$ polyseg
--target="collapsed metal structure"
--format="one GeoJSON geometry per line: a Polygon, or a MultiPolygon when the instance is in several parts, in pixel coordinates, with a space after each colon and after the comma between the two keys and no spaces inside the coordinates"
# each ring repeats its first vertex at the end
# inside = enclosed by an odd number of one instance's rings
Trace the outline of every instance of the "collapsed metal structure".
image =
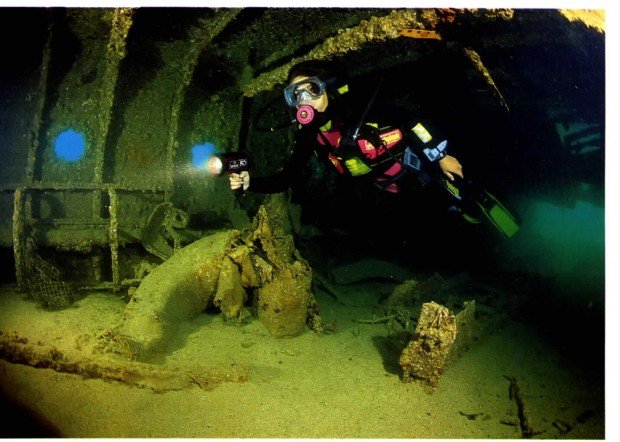
{"type": "MultiPolygon", "coordinates": [[[[173,170],[178,144],[179,114],[199,56],[207,45],[237,14],[239,10],[226,10],[214,15],[213,19],[199,21],[184,48],[182,69],[175,72],[176,89],[170,92],[165,118],[168,122],[163,128],[164,136],[159,150],[163,160],[158,166],[163,166],[163,179],[149,180],[136,173],[142,166],[129,155],[119,161],[118,167],[127,179],[119,179],[104,170],[112,149],[119,148],[110,144],[111,132],[114,122],[120,66],[127,53],[127,37],[132,27],[134,10],[126,8],[97,11],[75,11],[76,20],[93,20],[102,28],[99,35],[79,34],[82,48],[69,72],[58,88],[58,100],[53,104],[48,84],[52,61],[52,42],[54,31],[52,25],[43,50],[37,87],[27,94],[36,98],[28,146],[26,172],[22,183],[2,184],[3,193],[13,190],[12,237],[17,281],[21,289],[40,294],[45,299],[61,298],[69,302],[71,297],[67,284],[60,279],[59,271],[38,255],[35,243],[67,251],[90,252],[99,247],[108,248],[107,259],[99,251],[92,256],[95,281],[98,287],[118,289],[122,286],[119,253],[121,243],[139,242],[145,237],[144,210],[154,215],[164,202],[170,204],[174,190],[173,170]],[[55,126],[64,127],[69,123],[85,129],[92,142],[85,164],[77,170],[52,158],[48,134],[55,126]],[[72,216],[54,216],[55,207],[47,207],[51,213],[45,213],[47,199],[52,201],[64,199],[64,207],[72,216]],[[105,281],[104,261],[108,262],[111,281],[105,281]],[[84,83],[84,71],[98,74],[84,83]],[[128,237],[119,237],[119,226],[128,237]],[[47,117],[50,127],[44,127],[43,122],[47,117]],[[137,208],[138,213],[127,214],[137,208]]],[[[157,226],[150,226],[152,231],[165,223],[174,225],[175,218],[164,217],[157,226]]]]}

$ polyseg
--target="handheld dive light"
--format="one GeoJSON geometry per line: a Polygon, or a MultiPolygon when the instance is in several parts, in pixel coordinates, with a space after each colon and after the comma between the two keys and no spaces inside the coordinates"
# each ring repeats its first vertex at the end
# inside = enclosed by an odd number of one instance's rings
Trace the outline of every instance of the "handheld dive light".
{"type": "Polygon", "coordinates": [[[209,160],[207,166],[210,173],[217,176],[221,176],[225,173],[229,174],[234,173],[238,173],[249,170],[250,162],[249,155],[243,151],[236,152],[230,152],[212,156],[209,160]]]}

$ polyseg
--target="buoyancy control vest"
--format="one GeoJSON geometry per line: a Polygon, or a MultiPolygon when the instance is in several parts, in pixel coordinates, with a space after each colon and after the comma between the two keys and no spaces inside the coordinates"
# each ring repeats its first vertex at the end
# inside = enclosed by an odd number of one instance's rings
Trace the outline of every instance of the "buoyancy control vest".
{"type": "Polygon", "coordinates": [[[353,176],[363,176],[372,180],[377,187],[388,192],[396,193],[400,191],[398,180],[404,175],[406,171],[402,161],[405,150],[409,148],[413,151],[422,153],[424,146],[433,138],[422,124],[418,123],[409,130],[402,127],[390,126],[380,126],[376,123],[367,123],[363,125],[358,138],[352,143],[343,143],[343,134],[338,125],[330,123],[322,126],[317,134],[316,141],[326,150],[325,154],[328,160],[338,173],[353,176]]]}

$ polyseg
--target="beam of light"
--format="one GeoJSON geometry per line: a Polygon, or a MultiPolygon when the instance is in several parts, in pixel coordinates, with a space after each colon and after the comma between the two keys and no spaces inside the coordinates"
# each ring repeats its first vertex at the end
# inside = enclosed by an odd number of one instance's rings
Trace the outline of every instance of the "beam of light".
{"type": "Polygon", "coordinates": [[[208,162],[215,152],[215,145],[209,142],[205,142],[204,144],[198,144],[194,145],[191,149],[192,157],[192,162],[193,166],[199,169],[206,170],[208,169],[208,162]]]}

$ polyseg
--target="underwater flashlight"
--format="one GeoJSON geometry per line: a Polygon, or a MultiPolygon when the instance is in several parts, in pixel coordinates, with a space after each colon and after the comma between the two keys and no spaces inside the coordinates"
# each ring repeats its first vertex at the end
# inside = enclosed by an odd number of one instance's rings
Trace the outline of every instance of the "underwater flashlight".
{"type": "Polygon", "coordinates": [[[299,123],[305,125],[310,123],[314,120],[315,112],[314,108],[309,105],[303,105],[298,108],[296,115],[296,118],[299,123]]]}
{"type": "Polygon", "coordinates": [[[217,176],[221,176],[225,173],[238,173],[249,170],[250,162],[247,152],[241,151],[236,152],[231,152],[212,156],[208,162],[208,169],[210,173],[217,176]]]}

